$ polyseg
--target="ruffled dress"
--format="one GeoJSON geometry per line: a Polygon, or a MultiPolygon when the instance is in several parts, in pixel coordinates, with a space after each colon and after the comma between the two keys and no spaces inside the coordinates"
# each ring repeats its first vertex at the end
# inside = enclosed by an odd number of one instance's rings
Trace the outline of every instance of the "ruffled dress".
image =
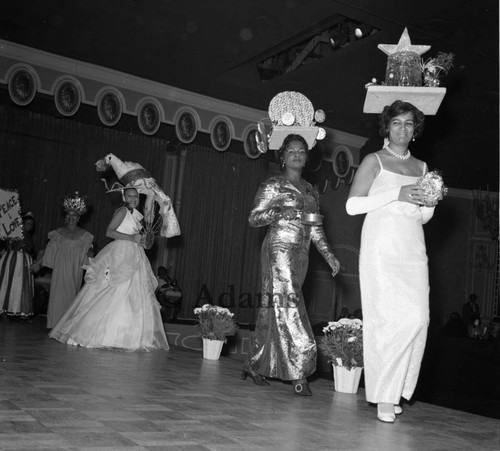
{"type": "MultiPolygon", "coordinates": [[[[70,307],[50,333],[49,336],[63,343],[91,348],[100,348],[130,351],[148,351],[169,349],[158,303],[154,293],[157,286],[157,280],[155,276],[142,246],[131,241],[118,239],[111,242],[101,251],[86,269],[85,284],[70,307]]],[[[136,210],[127,211],[125,218],[117,229],[118,232],[132,235],[140,232],[142,215],[136,210]]]]}

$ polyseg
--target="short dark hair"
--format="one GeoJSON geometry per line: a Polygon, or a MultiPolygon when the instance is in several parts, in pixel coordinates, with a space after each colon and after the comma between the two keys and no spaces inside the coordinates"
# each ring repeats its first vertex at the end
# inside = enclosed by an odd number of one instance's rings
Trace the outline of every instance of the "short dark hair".
{"type": "Polygon", "coordinates": [[[390,121],[396,116],[410,112],[413,112],[414,126],[414,137],[416,138],[420,137],[424,128],[425,114],[417,108],[411,103],[399,100],[397,100],[389,106],[385,106],[379,118],[379,125],[380,127],[379,132],[380,136],[387,138],[389,134],[389,129],[390,121]]]}
{"type": "Polygon", "coordinates": [[[303,136],[296,134],[290,134],[285,137],[285,138],[278,152],[278,161],[281,165],[284,159],[284,154],[290,142],[295,141],[300,141],[304,146],[307,152],[307,157],[309,157],[309,148],[307,142],[303,136]]]}

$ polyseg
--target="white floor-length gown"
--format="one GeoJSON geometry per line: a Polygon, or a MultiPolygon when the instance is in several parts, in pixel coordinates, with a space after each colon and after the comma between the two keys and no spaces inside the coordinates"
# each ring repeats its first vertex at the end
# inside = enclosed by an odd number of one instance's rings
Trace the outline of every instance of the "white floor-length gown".
{"type": "MultiPolygon", "coordinates": [[[[53,338],[64,343],[92,348],[102,348],[133,351],[147,351],[169,348],[160,312],[160,306],[156,299],[154,292],[158,283],[142,246],[130,241],[117,239],[111,242],[99,253],[87,270],[84,285],[69,308],[49,334],[53,338]]],[[[125,218],[116,231],[130,235],[138,233],[142,216],[137,210],[127,211],[125,218]]]]}
{"type": "MultiPolygon", "coordinates": [[[[422,211],[432,209],[405,202],[395,201],[366,214],[361,237],[360,266],[360,280],[363,316],[363,332],[366,397],[368,402],[398,404],[401,398],[410,399],[415,389],[425,348],[429,318],[429,295],[428,264],[423,227],[426,219],[422,211]]],[[[419,178],[391,172],[383,168],[380,158],[376,153],[381,168],[370,189],[368,196],[377,194],[393,188],[413,184],[419,178]]],[[[424,163],[422,175],[428,170],[424,163]]]]}

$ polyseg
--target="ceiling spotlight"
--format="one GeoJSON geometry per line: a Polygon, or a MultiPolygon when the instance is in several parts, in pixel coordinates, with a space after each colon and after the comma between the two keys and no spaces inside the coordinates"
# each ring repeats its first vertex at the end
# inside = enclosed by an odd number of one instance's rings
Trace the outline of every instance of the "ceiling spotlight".
{"type": "Polygon", "coordinates": [[[344,33],[336,31],[333,31],[330,35],[329,41],[332,47],[335,48],[343,45],[346,44],[347,40],[348,40],[348,36],[344,33]]]}
{"type": "Polygon", "coordinates": [[[373,27],[365,24],[360,24],[355,28],[354,33],[357,39],[368,36],[371,32],[373,29],[373,27]]]}

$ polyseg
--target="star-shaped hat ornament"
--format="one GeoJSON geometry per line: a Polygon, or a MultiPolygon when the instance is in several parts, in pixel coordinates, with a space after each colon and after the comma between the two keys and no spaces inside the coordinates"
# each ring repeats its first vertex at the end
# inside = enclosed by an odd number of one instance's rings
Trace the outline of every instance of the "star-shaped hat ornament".
{"type": "Polygon", "coordinates": [[[432,47],[429,45],[412,45],[407,28],[405,28],[403,32],[397,45],[389,44],[379,44],[378,48],[388,55],[398,52],[404,51],[418,53],[416,54],[421,55],[430,49],[432,47]]]}
{"type": "Polygon", "coordinates": [[[398,44],[379,44],[378,48],[388,55],[388,66],[391,70],[386,72],[386,84],[378,85],[371,83],[365,86],[367,91],[363,108],[363,112],[368,113],[381,113],[385,106],[391,105],[395,100],[402,100],[411,103],[427,115],[435,115],[446,92],[446,88],[436,87],[425,87],[413,84],[409,85],[399,83],[399,76],[392,79],[398,81],[394,84],[389,84],[387,80],[387,74],[394,76],[403,73],[400,69],[402,67],[414,77],[420,77],[420,56],[432,47],[429,45],[412,45],[407,28],[405,28],[399,40],[398,44]],[[402,61],[406,66],[401,63],[402,61]]]}

